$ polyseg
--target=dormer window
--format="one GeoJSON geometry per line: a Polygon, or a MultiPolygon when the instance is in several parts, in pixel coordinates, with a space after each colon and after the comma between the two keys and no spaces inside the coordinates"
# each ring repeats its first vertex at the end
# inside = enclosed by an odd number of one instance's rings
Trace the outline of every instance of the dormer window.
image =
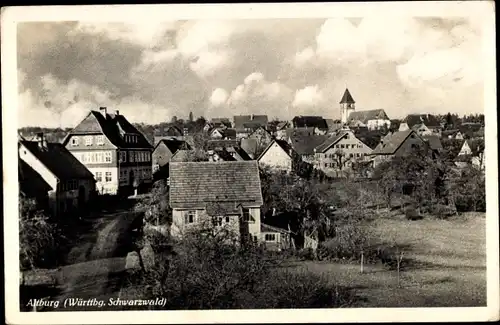
{"type": "Polygon", "coordinates": [[[104,145],[104,137],[103,135],[99,135],[98,137],[97,135],[96,143],[97,141],[97,145],[102,145],[100,146],[104,145]]]}
{"type": "Polygon", "coordinates": [[[79,144],[79,138],[77,137],[72,137],[71,140],[71,145],[74,146],[78,146],[79,144]]]}
{"type": "Polygon", "coordinates": [[[86,136],[85,139],[85,145],[87,146],[91,146],[92,144],[92,136],[86,136]]]}

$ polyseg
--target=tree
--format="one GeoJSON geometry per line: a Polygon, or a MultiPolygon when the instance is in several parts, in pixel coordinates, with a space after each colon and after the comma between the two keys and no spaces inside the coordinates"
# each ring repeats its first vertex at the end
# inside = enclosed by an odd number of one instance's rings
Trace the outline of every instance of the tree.
{"type": "Polygon", "coordinates": [[[348,176],[348,173],[347,173],[351,163],[352,163],[353,157],[346,156],[348,155],[340,149],[339,149],[334,152],[334,154],[333,159],[335,167],[337,170],[337,176],[339,177],[348,176]]]}
{"type": "Polygon", "coordinates": [[[193,113],[191,112],[189,112],[189,122],[193,122],[194,121],[193,117],[193,113]]]}
{"type": "Polygon", "coordinates": [[[178,121],[178,120],[177,116],[172,116],[171,121],[171,123],[177,123],[178,121]]]}

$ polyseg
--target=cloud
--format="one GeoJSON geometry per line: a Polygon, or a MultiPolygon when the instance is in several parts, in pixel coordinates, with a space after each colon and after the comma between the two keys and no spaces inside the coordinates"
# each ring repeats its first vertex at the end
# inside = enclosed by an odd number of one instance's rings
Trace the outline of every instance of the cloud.
{"type": "Polygon", "coordinates": [[[266,114],[270,116],[282,116],[285,110],[290,104],[293,94],[292,90],[285,85],[275,81],[268,81],[261,72],[254,72],[245,77],[242,83],[236,86],[227,97],[228,92],[220,88],[216,89],[212,94],[212,98],[218,105],[208,112],[209,116],[230,116],[242,114],[266,114]]]}
{"type": "Polygon", "coordinates": [[[313,86],[308,86],[295,92],[295,97],[292,104],[295,107],[304,107],[309,108],[319,104],[324,99],[322,93],[317,84],[313,86]]]}

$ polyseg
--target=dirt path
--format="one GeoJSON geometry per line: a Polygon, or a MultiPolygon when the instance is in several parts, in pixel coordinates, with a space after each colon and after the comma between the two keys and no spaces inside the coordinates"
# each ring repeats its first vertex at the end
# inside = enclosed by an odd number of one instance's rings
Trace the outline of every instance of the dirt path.
{"type": "MultiPolygon", "coordinates": [[[[60,268],[58,276],[61,292],[57,298],[62,306],[67,298],[94,299],[92,298],[107,300],[111,295],[116,297],[121,276],[125,270],[127,250],[131,247],[127,247],[128,229],[136,216],[129,212],[118,212],[118,213],[103,215],[94,228],[95,233],[85,234],[80,239],[80,243],[69,253],[74,263],[60,268]]],[[[81,310],[95,310],[91,307],[85,307],[59,308],[58,311],[81,310]]]]}

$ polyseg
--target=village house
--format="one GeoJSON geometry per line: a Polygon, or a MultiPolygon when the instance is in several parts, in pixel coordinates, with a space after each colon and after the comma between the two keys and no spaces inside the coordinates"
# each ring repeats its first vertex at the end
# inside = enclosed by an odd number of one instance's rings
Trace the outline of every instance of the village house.
{"type": "MultiPolygon", "coordinates": [[[[85,208],[95,192],[96,188],[95,180],[93,174],[81,163],[60,143],[50,143],[45,140],[43,133],[39,133],[36,141],[29,141],[21,140],[18,147],[19,157],[27,165],[39,175],[50,187],[48,194],[48,204],[49,210],[52,214],[57,215],[85,208]]],[[[24,167],[24,172],[28,169],[24,167]]]]}
{"type": "Polygon", "coordinates": [[[236,130],[227,128],[214,128],[209,132],[209,137],[213,139],[221,139],[225,140],[232,139],[236,139],[236,130]]]}
{"type": "Polygon", "coordinates": [[[481,170],[485,170],[484,144],[484,142],[482,139],[474,140],[465,140],[457,156],[456,161],[456,165],[460,167],[464,167],[467,163],[471,163],[475,167],[481,170]]]}
{"type": "Polygon", "coordinates": [[[18,162],[18,171],[19,189],[19,193],[20,197],[28,199],[33,199],[36,203],[37,207],[43,210],[47,210],[49,207],[49,192],[52,188],[43,178],[40,174],[35,171],[34,169],[21,159],[19,157],[18,162]]]}
{"type": "Polygon", "coordinates": [[[463,123],[458,127],[464,139],[479,139],[484,138],[484,127],[479,123],[463,123]]]}
{"type": "Polygon", "coordinates": [[[100,194],[112,194],[129,193],[143,184],[149,184],[152,180],[152,154],[153,148],[142,133],[135,128],[126,118],[117,111],[113,114],[109,113],[105,107],[101,107],[99,112],[92,110],[74,129],[70,131],[62,143],[95,177],[97,189],[100,194]]]}
{"type": "Polygon", "coordinates": [[[430,148],[437,153],[441,153],[443,151],[443,147],[439,136],[435,135],[428,135],[426,136],[422,136],[423,139],[428,143],[430,148]]]}
{"type": "Polygon", "coordinates": [[[241,147],[237,146],[229,146],[224,149],[237,161],[244,161],[253,160],[249,156],[241,147]]]}
{"type": "Polygon", "coordinates": [[[354,111],[350,113],[347,124],[351,126],[360,127],[366,127],[370,130],[373,130],[385,128],[389,129],[391,122],[387,115],[383,109],[377,109],[373,110],[354,111]]]}
{"type": "Polygon", "coordinates": [[[323,135],[327,133],[328,131],[328,126],[325,119],[323,117],[319,116],[295,116],[292,120],[292,121],[293,128],[311,128],[313,129],[315,134],[319,135],[323,135]]]}
{"type": "Polygon", "coordinates": [[[162,140],[171,140],[171,139],[180,141],[184,140],[185,134],[184,135],[185,132],[178,127],[173,125],[171,125],[166,127],[159,131],[155,132],[154,137],[154,145],[156,145],[162,140]]]}
{"type": "Polygon", "coordinates": [[[328,134],[332,134],[338,130],[342,127],[342,124],[340,119],[325,119],[328,129],[328,134]]]}
{"type": "Polygon", "coordinates": [[[162,167],[168,164],[171,158],[177,151],[181,149],[190,150],[191,146],[185,141],[174,139],[163,139],[158,142],[153,151],[152,156],[152,171],[153,173],[157,171],[162,167]]]}
{"type": "Polygon", "coordinates": [[[414,130],[417,134],[421,136],[428,135],[436,135],[441,136],[441,127],[439,119],[435,116],[430,114],[410,114],[405,117],[401,122],[399,127],[399,131],[405,131],[410,129],[414,130]]]}
{"type": "Polygon", "coordinates": [[[264,127],[259,127],[253,131],[248,137],[250,139],[256,139],[259,144],[263,146],[266,146],[272,141],[273,137],[264,127]]]}
{"type": "Polygon", "coordinates": [[[268,115],[256,115],[252,114],[250,115],[238,115],[234,116],[234,128],[236,131],[236,135],[237,139],[245,138],[246,137],[258,128],[262,127],[266,128],[268,123],[268,115]]]}
{"type": "Polygon", "coordinates": [[[314,149],[316,165],[314,166],[318,169],[321,170],[327,175],[333,177],[342,177],[352,170],[352,165],[356,162],[361,161],[365,161],[371,153],[372,149],[357,138],[352,130],[348,129],[342,129],[336,134],[331,136],[325,141],[314,149]]]}
{"type": "Polygon", "coordinates": [[[231,162],[172,162],[169,167],[169,182],[170,186],[169,193],[169,203],[172,210],[172,220],[171,233],[175,236],[180,236],[191,227],[209,222],[213,228],[226,227],[235,231],[240,239],[250,239],[257,242],[261,239],[261,209],[263,202],[258,164],[256,161],[233,161],[231,162]]]}
{"type": "Polygon", "coordinates": [[[445,130],[441,132],[441,134],[442,138],[459,140],[463,140],[464,139],[463,135],[458,128],[454,130],[445,130]]]}
{"type": "Polygon", "coordinates": [[[274,134],[275,138],[280,139],[284,139],[286,136],[286,130],[290,128],[291,128],[291,123],[287,121],[281,121],[276,124],[276,126],[274,134]]]}
{"type": "Polygon", "coordinates": [[[296,154],[290,144],[284,140],[275,139],[268,145],[257,159],[259,165],[272,167],[272,169],[290,172],[292,171],[294,167],[293,165],[296,154]]]}
{"type": "Polygon", "coordinates": [[[413,130],[409,129],[404,131],[399,131],[387,134],[372,152],[373,161],[375,166],[396,156],[406,156],[411,154],[415,150],[426,146],[427,145],[426,141],[413,130]]]}
{"type": "Polygon", "coordinates": [[[211,125],[215,128],[232,128],[232,124],[229,118],[212,118],[210,121],[211,125]]]}
{"type": "Polygon", "coordinates": [[[263,244],[267,250],[276,251],[280,251],[292,248],[292,240],[291,236],[292,232],[288,230],[276,227],[261,223],[261,239],[263,244]]]}
{"type": "Polygon", "coordinates": [[[317,135],[308,131],[303,129],[298,131],[298,129],[288,135],[287,141],[294,150],[301,158],[302,161],[316,166],[317,164],[315,153],[314,149],[328,139],[328,135],[317,135]]]}
{"type": "Polygon", "coordinates": [[[217,149],[208,150],[207,153],[208,161],[214,162],[227,161],[236,161],[236,158],[225,148],[215,148],[217,149]]]}

